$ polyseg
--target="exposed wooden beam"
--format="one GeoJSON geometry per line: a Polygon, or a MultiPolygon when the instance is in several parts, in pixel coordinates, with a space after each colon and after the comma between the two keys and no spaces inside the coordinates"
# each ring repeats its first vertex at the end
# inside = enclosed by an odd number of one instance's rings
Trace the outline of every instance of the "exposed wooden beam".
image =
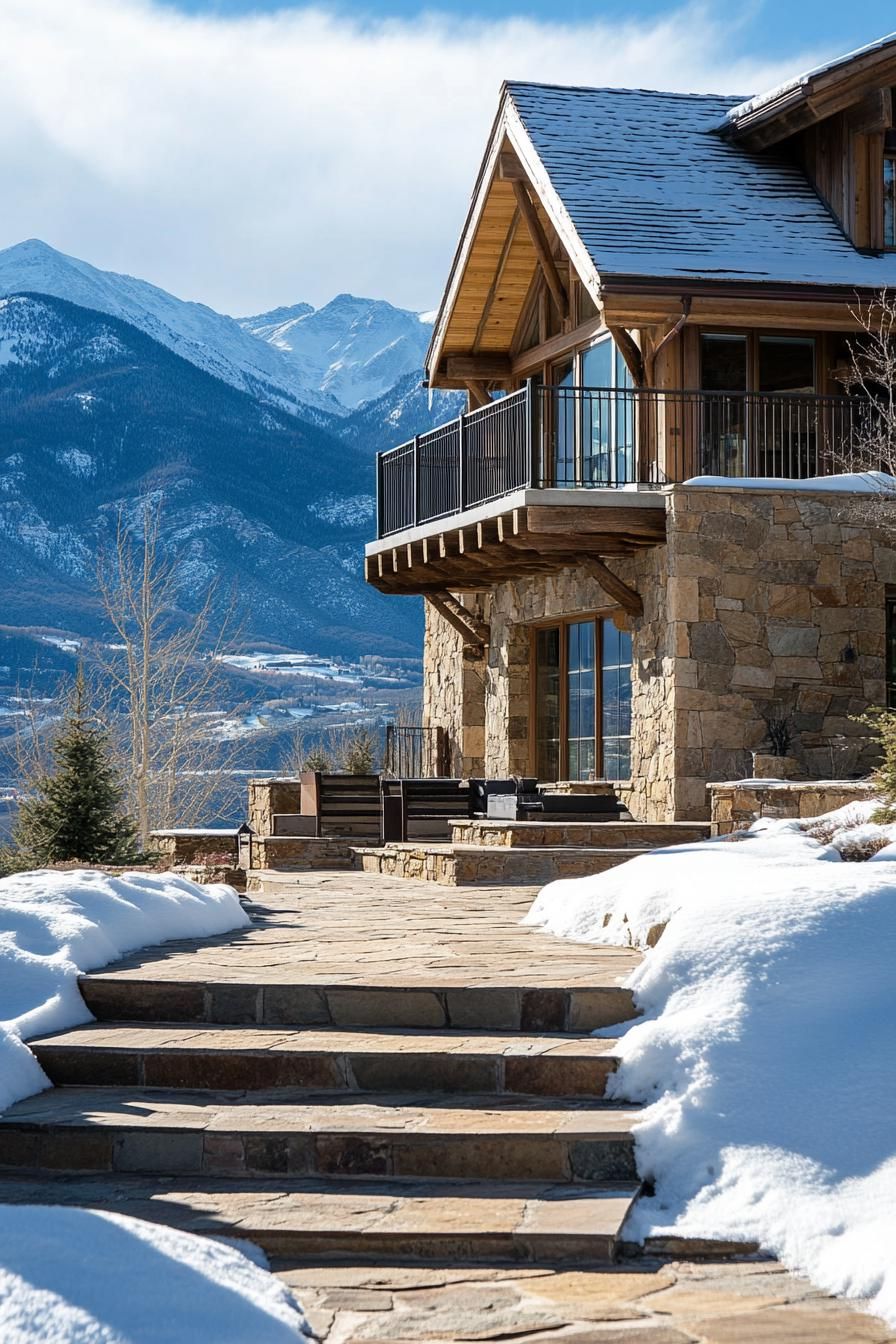
{"type": "Polygon", "coordinates": [[[446,371],[449,378],[457,379],[465,383],[470,379],[487,382],[492,381],[503,382],[509,380],[512,372],[510,356],[500,354],[481,354],[477,355],[458,355],[448,356],[446,363],[446,371]]]}
{"type": "Polygon", "coordinates": [[[498,155],[497,166],[498,177],[507,181],[526,181],[527,179],[525,171],[515,153],[511,151],[503,151],[498,155]]]}
{"type": "Polygon", "coordinates": [[[473,352],[478,352],[503,276],[520,221],[520,212],[518,206],[513,215],[504,240],[494,275],[484,302],[473,343],[473,352]]]}
{"type": "Polygon", "coordinates": [[[449,591],[428,594],[427,599],[445,620],[462,635],[466,647],[481,647],[488,643],[490,638],[490,627],[471,614],[449,591]]]}
{"type": "Polygon", "coordinates": [[[611,325],[608,329],[628,368],[635,386],[640,388],[646,386],[646,376],[644,359],[641,350],[627,329],[621,326],[611,325]]]}
{"type": "Polygon", "coordinates": [[[537,212],[524,182],[515,180],[512,184],[518,207],[528,230],[546,282],[562,319],[567,318],[569,313],[568,296],[564,287],[537,212]]]}
{"type": "Polygon", "coordinates": [[[477,409],[488,404],[490,399],[487,387],[483,381],[475,379],[466,379],[465,384],[468,394],[470,405],[470,409],[477,409]]]}
{"type": "Polygon", "coordinates": [[[585,570],[593,575],[608,594],[615,599],[626,612],[635,617],[643,616],[643,604],[640,594],[626,583],[601,560],[589,555],[580,557],[578,562],[585,570]]]}

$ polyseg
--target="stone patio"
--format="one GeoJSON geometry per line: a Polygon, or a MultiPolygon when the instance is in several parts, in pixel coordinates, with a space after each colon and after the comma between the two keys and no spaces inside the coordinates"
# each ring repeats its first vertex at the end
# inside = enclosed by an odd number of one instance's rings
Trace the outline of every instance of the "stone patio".
{"type": "Polygon", "coordinates": [[[346,872],[285,875],[269,880],[245,932],[151,948],[81,981],[98,1022],[33,1042],[56,1088],[20,1102],[0,1116],[0,1201],[66,1203],[127,1212],[204,1234],[248,1238],[264,1247],[309,1309],[314,1326],[327,1343],[571,1339],[605,1344],[866,1343],[896,1340],[877,1320],[816,1292],[773,1264],[752,1258],[716,1264],[641,1258],[613,1264],[625,1249],[624,1220],[637,1193],[632,1132],[638,1108],[603,1100],[607,1078],[616,1066],[613,1039],[589,1037],[591,1029],[631,1018],[635,1004],[622,982],[640,958],[635,950],[567,944],[519,924],[534,892],[525,888],[455,889],[346,872]]]}

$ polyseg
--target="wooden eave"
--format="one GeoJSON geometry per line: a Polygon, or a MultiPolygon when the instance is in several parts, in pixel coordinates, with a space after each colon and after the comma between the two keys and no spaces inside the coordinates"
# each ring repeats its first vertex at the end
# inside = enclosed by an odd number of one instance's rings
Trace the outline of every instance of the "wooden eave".
{"type": "Polygon", "coordinates": [[[852,58],[809,76],[797,84],[782,87],[780,94],[722,126],[720,134],[752,151],[765,149],[860,102],[869,94],[896,83],[896,34],[888,42],[874,49],[858,53],[852,58]]]}
{"type": "Polygon", "coordinates": [[[601,304],[605,323],[629,328],[652,327],[675,320],[681,313],[683,299],[690,300],[689,325],[732,325],[812,330],[857,330],[860,325],[857,313],[879,292],[872,287],[862,291],[853,286],[840,286],[690,279],[671,277],[664,279],[628,275],[601,277],[601,304]]]}
{"type": "MultiPolygon", "coordinates": [[[[500,583],[538,574],[550,574],[578,564],[630,553],[665,542],[667,513],[658,498],[652,505],[632,503],[599,508],[570,504],[531,505],[506,509],[483,521],[455,527],[447,520],[432,524],[425,534],[409,540],[387,538],[368,549],[365,559],[365,580],[384,593],[437,595],[446,592],[482,591],[500,583]]],[[[629,593],[626,601],[634,603],[636,595],[629,593]]]]}
{"type": "Polygon", "coordinates": [[[594,300],[599,302],[599,276],[556,193],[505,88],[439,310],[425,364],[430,385],[443,387],[464,386],[464,379],[449,370],[450,360],[507,354],[539,266],[539,252],[533,237],[528,201],[542,232],[558,239],[594,300]],[[512,158],[521,171],[505,177],[503,160],[512,158]]]}

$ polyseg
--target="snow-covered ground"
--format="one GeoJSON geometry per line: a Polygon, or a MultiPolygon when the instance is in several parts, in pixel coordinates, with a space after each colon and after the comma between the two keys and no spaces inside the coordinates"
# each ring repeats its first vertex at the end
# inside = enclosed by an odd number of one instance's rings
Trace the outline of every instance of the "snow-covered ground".
{"type": "Polygon", "coordinates": [[[223,1344],[293,1344],[308,1331],[301,1310],[287,1289],[265,1269],[264,1255],[244,1242],[237,1247],[116,1214],[60,1207],[0,1206],[0,1338],[4,1344],[199,1344],[200,1340],[223,1344]]]}
{"type": "Polygon", "coordinates": [[[648,1103],[636,1135],[639,1172],[655,1182],[655,1196],[639,1201],[630,1230],[634,1239],[665,1233],[756,1242],[827,1291],[868,1301],[869,1309],[896,1325],[896,973],[896,829],[869,822],[874,803],[854,805],[815,822],[758,822],[740,837],[652,852],[599,876],[551,884],[540,893],[526,920],[562,937],[627,944],[650,949],[629,981],[644,1017],[603,1034],[619,1035],[620,1069],[611,1081],[612,1095],[648,1103]]]}
{"type": "Polygon", "coordinates": [[[78,988],[78,974],[98,968],[137,948],[176,938],[209,936],[247,925],[249,920],[232,888],[222,885],[199,885],[170,873],[128,873],[117,878],[92,870],[61,871],[42,870],[10,876],[0,880],[0,1108],[49,1086],[49,1081],[22,1038],[59,1030],[91,1020],[78,988]]]}

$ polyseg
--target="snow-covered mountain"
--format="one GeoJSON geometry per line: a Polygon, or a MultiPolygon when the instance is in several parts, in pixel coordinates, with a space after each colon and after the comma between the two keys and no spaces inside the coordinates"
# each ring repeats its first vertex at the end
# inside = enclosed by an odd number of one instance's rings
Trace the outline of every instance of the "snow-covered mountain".
{"type": "Polygon", "coordinates": [[[390,389],[410,376],[419,377],[431,332],[431,315],[402,310],[384,301],[341,294],[319,310],[303,302],[237,320],[199,303],[185,301],[143,280],[99,269],[33,238],[0,252],[0,297],[21,292],[48,294],[126,321],[203,370],[264,401],[322,425],[351,413],[365,403],[388,395],[390,389]]]}
{"type": "Polygon", "coordinates": [[[299,370],[274,347],[257,340],[235,320],[199,303],[184,301],[141,279],[103,270],[64,254],[33,238],[0,252],[0,296],[21,292],[41,293],[58,297],[87,308],[121,318],[203,370],[260,399],[302,416],[310,406],[337,415],[344,413],[334,398],[302,379],[299,370]]]}
{"type": "Polygon", "coordinates": [[[0,300],[0,592],[4,593],[0,622],[10,627],[54,626],[88,635],[97,634],[96,552],[120,510],[135,518],[145,500],[163,500],[163,544],[178,561],[180,602],[189,611],[215,580],[224,606],[236,595],[248,636],[331,656],[370,653],[413,655],[422,630],[418,603],[385,598],[363,581],[362,548],[374,522],[374,474],[368,451],[218,380],[122,320],[46,295],[20,295],[0,300]]]}
{"type": "Polygon", "coordinates": [[[409,374],[419,375],[431,334],[431,314],[420,314],[395,307],[387,302],[341,294],[317,311],[302,303],[240,320],[242,327],[283,354],[297,370],[304,384],[335,398],[344,407],[352,410],[385,394],[409,374]]]}

